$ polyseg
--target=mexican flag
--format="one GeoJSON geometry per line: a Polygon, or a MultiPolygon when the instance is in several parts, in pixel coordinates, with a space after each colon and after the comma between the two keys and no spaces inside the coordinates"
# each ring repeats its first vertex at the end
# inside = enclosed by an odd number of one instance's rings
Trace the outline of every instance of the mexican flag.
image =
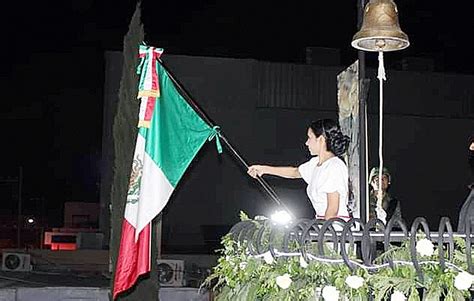
{"type": "MultiPolygon", "coordinates": [[[[116,266],[113,293],[113,298],[132,287],[139,276],[150,271],[151,265],[151,221],[162,211],[192,160],[206,141],[219,136],[216,127],[212,128],[198,115],[179,93],[164,68],[157,60],[152,60],[156,67],[160,92],[155,104],[149,126],[140,128],[137,138],[123,223],[119,253],[116,266]]],[[[144,98],[142,102],[150,99],[144,98]]]]}

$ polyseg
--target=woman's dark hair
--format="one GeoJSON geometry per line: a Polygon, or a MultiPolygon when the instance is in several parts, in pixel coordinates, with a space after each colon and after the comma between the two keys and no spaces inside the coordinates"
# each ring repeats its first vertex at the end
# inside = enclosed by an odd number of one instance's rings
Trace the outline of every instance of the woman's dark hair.
{"type": "Polygon", "coordinates": [[[337,122],[331,119],[323,119],[312,122],[309,127],[312,130],[316,137],[323,135],[326,140],[327,150],[331,152],[336,156],[341,157],[347,150],[349,145],[350,139],[348,136],[343,134],[339,125],[337,122]]]}

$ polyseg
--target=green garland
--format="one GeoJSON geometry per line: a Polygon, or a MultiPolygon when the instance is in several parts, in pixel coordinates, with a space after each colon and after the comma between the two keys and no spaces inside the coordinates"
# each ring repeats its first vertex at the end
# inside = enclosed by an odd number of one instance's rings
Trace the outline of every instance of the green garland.
{"type": "MultiPolygon", "coordinates": [[[[420,236],[417,243],[426,243],[428,252],[425,256],[418,254],[419,260],[434,262],[421,264],[424,277],[423,283],[419,281],[414,266],[407,264],[396,264],[394,269],[386,267],[375,270],[368,270],[359,266],[353,273],[344,263],[329,263],[312,260],[308,263],[301,257],[295,256],[291,257],[282,256],[275,259],[267,254],[261,257],[253,256],[249,254],[246,243],[235,242],[229,234],[222,238],[223,249],[219,250],[221,256],[218,260],[218,264],[203,285],[213,288],[216,293],[216,301],[271,300],[291,301],[302,300],[368,300],[368,296],[372,295],[375,301],[384,300],[405,300],[412,301],[421,300],[420,292],[424,290],[423,300],[465,301],[470,295],[469,287],[466,289],[466,283],[474,279],[472,275],[449,268],[442,270],[437,262],[439,258],[437,252],[429,252],[431,247],[429,241],[420,236]]],[[[382,254],[375,260],[376,264],[385,262],[389,258],[396,261],[404,262],[410,262],[409,243],[407,242],[398,247],[393,247],[387,252],[382,254]]],[[[452,261],[446,261],[466,271],[467,267],[464,241],[458,238],[455,242],[455,251],[452,261]]],[[[246,215],[241,213],[241,220],[249,219],[246,215]]],[[[262,223],[254,222],[261,227],[262,223]]],[[[358,260],[352,256],[350,260],[358,260]]],[[[295,244],[294,251],[298,250],[295,244]]],[[[331,254],[336,258],[337,254],[331,254]]]]}

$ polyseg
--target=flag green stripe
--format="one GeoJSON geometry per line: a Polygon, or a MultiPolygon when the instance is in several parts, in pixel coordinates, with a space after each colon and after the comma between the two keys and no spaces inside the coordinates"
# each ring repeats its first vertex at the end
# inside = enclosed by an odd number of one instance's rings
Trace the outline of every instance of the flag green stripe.
{"type": "Polygon", "coordinates": [[[189,165],[212,132],[212,128],[200,118],[197,114],[178,92],[168,75],[161,64],[157,63],[157,70],[159,78],[160,88],[160,96],[156,101],[156,106],[152,118],[150,128],[141,128],[140,133],[146,140],[145,150],[156,164],[163,172],[173,187],[175,187],[189,165]]]}

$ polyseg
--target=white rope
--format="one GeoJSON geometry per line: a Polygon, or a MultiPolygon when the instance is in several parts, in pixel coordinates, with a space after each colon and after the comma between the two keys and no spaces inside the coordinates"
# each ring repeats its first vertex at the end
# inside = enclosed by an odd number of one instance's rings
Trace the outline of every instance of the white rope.
{"type": "MultiPolygon", "coordinates": [[[[365,143],[365,167],[364,165],[365,171],[365,179],[368,179],[369,173],[369,164],[368,166],[369,158],[369,142],[368,125],[367,110],[367,106],[364,106],[365,110],[364,114],[365,118],[365,128],[364,130],[366,134],[365,143]]],[[[370,185],[371,184],[366,181],[365,194],[365,200],[366,208],[365,213],[366,219],[368,222],[370,215],[370,185]]]]}
{"type": "MultiPolygon", "coordinates": [[[[379,80],[379,149],[378,153],[379,157],[379,162],[378,185],[378,193],[376,205],[376,209],[377,215],[381,212],[383,216],[382,202],[383,196],[382,186],[383,170],[383,81],[386,80],[386,77],[384,65],[383,52],[379,50],[378,55],[378,73],[377,77],[379,80]]],[[[382,220],[386,219],[386,213],[385,218],[381,216],[377,216],[382,220]]]]}

